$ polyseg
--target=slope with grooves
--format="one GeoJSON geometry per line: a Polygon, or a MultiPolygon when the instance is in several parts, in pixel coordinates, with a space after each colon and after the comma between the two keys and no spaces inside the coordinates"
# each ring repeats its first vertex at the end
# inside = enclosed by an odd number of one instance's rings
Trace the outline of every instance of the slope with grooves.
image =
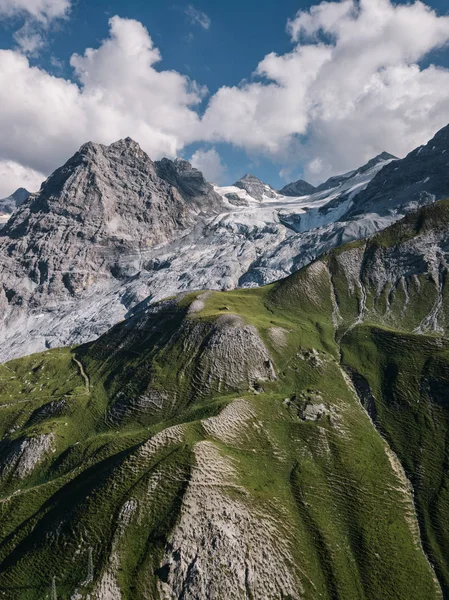
{"type": "MultiPolygon", "coordinates": [[[[262,289],[210,294],[206,298],[193,294],[150,308],[111,330],[97,342],[73,351],[90,379],[90,394],[71,406],[71,413],[29,424],[29,416],[45,401],[32,391],[28,404],[10,407],[15,426],[6,428],[8,438],[15,440],[53,430],[57,440],[56,450],[23,481],[10,476],[2,479],[0,588],[9,598],[39,599],[55,574],[59,598],[132,599],[179,596],[193,599],[217,585],[231,598],[264,597],[303,598],[423,599],[440,597],[432,573],[421,550],[410,510],[410,498],[390,463],[385,447],[346,381],[339,364],[339,350],[333,339],[334,329],[327,315],[279,306],[274,286],[262,289]],[[231,353],[241,356],[239,343],[249,335],[267,350],[255,361],[249,353],[238,378],[233,367],[216,369],[216,356],[224,339],[231,353]],[[111,421],[110,412],[122,391],[123,406],[130,406],[154,389],[164,398],[176,398],[146,416],[131,410],[125,420],[111,421]],[[87,581],[89,551],[94,558],[93,580],[87,581]],[[225,322],[225,332],[208,343],[225,322]],[[198,379],[199,371],[211,374],[207,379],[198,379]],[[201,311],[189,310],[199,299],[201,311]]],[[[32,370],[38,378],[33,391],[52,379],[48,371],[52,352],[8,364],[18,378],[32,370]]],[[[61,369],[75,372],[77,389],[84,392],[83,381],[69,351],[61,351],[61,369]]],[[[56,399],[71,392],[57,386],[48,394],[56,399]]],[[[5,395],[11,381],[5,368],[5,395]]]]}

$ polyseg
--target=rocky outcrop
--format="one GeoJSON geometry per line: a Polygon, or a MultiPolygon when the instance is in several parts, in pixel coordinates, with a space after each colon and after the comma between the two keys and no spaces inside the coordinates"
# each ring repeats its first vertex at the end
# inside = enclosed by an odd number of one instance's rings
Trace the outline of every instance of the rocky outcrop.
{"type": "Polygon", "coordinates": [[[4,455],[0,464],[0,469],[1,477],[12,476],[19,479],[22,479],[32,474],[34,470],[45,458],[50,453],[53,448],[55,437],[54,433],[44,434],[34,437],[28,437],[9,443],[4,451],[4,455]]]}
{"type": "Polygon", "coordinates": [[[201,387],[209,391],[213,389],[218,392],[228,390],[249,389],[260,381],[275,380],[276,376],[271,358],[256,328],[247,324],[238,316],[230,314],[219,317],[216,321],[209,336],[207,337],[196,367],[196,377],[201,387]]]}
{"type": "Polygon", "coordinates": [[[234,193],[226,193],[225,196],[229,203],[235,206],[239,207],[243,206],[247,207],[249,206],[249,202],[245,199],[240,197],[238,194],[234,193]]]}
{"type": "Polygon", "coordinates": [[[293,561],[287,544],[270,515],[256,510],[234,496],[239,489],[235,482],[236,474],[231,461],[221,455],[215,444],[205,441],[197,444],[194,448],[196,462],[183,503],[179,522],[169,539],[162,566],[163,578],[160,584],[161,597],[165,600],[182,597],[191,599],[224,597],[234,600],[249,598],[260,600],[267,598],[289,598],[299,600],[302,595],[302,585],[297,576],[289,566],[293,561]],[[214,568],[212,573],[209,567],[213,562],[214,568]]]}

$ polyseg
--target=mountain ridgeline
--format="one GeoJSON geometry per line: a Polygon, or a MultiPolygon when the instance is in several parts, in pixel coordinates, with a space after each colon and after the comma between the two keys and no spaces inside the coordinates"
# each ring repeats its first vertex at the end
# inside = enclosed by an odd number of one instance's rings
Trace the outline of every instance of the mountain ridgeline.
{"type": "Polygon", "coordinates": [[[91,341],[131,314],[141,302],[154,302],[177,293],[200,289],[225,290],[256,287],[273,282],[299,270],[321,254],[349,241],[365,238],[387,227],[411,211],[449,195],[448,164],[449,135],[447,127],[427,144],[400,161],[388,153],[382,153],[358,169],[331,179],[314,189],[297,189],[280,193],[249,174],[232,186],[221,188],[208,184],[201,173],[184,160],[152,161],[136,142],[128,138],[107,146],[87,143],[45,182],[37,194],[32,194],[18,207],[0,232],[0,307],[3,317],[0,333],[0,361],[44,350],[91,341]]]}
{"type": "Polygon", "coordinates": [[[449,429],[449,301],[448,272],[449,200],[423,207],[368,240],[356,241],[331,251],[280,282],[255,289],[185,293],[159,303],[137,307],[130,316],[95,341],[72,349],[56,349],[6,363],[1,370],[0,421],[2,432],[0,471],[0,590],[8,599],[39,600],[55,590],[58,598],[77,600],[206,599],[210,598],[423,600],[449,597],[448,449],[449,429]]]}

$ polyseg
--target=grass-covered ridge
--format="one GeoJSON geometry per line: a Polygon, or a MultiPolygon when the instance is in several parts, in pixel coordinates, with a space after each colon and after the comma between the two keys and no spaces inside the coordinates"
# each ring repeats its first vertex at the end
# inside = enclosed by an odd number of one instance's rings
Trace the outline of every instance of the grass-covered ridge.
{"type": "Polygon", "coordinates": [[[2,432],[0,466],[0,598],[34,600],[50,597],[52,577],[60,599],[239,598],[418,600],[449,596],[447,509],[448,459],[446,448],[449,382],[449,350],[445,336],[448,311],[444,259],[449,204],[445,202],[427,208],[369,241],[340,248],[280,283],[260,289],[188,294],[142,310],[93,343],[77,348],[56,350],[0,365],[0,427],[2,432]]]}

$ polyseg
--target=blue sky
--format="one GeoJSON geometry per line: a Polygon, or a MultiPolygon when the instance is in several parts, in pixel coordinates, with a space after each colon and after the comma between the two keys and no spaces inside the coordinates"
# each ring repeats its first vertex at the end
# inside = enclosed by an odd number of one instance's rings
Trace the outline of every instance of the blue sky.
{"type": "MultiPolygon", "coordinates": [[[[11,9],[3,20],[0,30],[0,47],[18,53],[17,32],[26,22],[43,37],[42,47],[36,52],[28,52],[30,67],[36,66],[59,79],[81,83],[70,65],[70,57],[75,53],[83,56],[87,47],[98,49],[110,34],[109,19],[114,16],[138,21],[147,29],[154,46],[159,49],[163,59],[154,66],[155,71],[174,71],[207,88],[192,109],[202,117],[211,98],[226,86],[242,86],[244,81],[270,84],[272,76],[254,77],[253,73],[265,56],[274,53],[287,58],[301,40],[292,38],[286,31],[287,19],[294,19],[299,11],[308,11],[320,3],[297,0],[252,0],[152,2],[147,0],[130,0],[126,2],[99,0],[73,0],[64,18],[40,19],[24,10],[15,12],[11,9]]],[[[352,168],[369,157],[370,153],[385,150],[406,153],[416,141],[422,142],[449,118],[449,108],[443,116],[444,98],[439,98],[428,124],[413,117],[410,122],[397,124],[398,130],[408,136],[402,145],[397,143],[394,136],[364,131],[360,124],[371,116],[342,120],[345,107],[334,119],[332,115],[315,122],[310,113],[305,116],[306,125],[288,129],[274,105],[260,110],[262,120],[244,125],[247,129],[264,127],[263,119],[266,111],[268,128],[285,128],[285,141],[274,134],[266,144],[237,133],[228,136],[225,122],[222,129],[214,121],[212,133],[184,137],[176,146],[176,154],[189,158],[198,151],[202,153],[212,150],[219,154],[222,166],[221,183],[230,183],[249,171],[279,188],[288,180],[303,176],[318,181],[337,171],[352,168]],[[327,150],[325,140],[332,135],[333,154],[327,150]],[[358,137],[365,136],[368,141],[360,152],[358,137]],[[328,153],[320,164],[320,150],[328,153]],[[338,131],[332,124],[338,120],[338,131]],[[339,138],[342,143],[341,152],[338,146],[339,138]],[[416,134],[409,132],[414,126],[416,134]]],[[[442,69],[449,67],[447,22],[442,42],[435,48],[431,42],[416,51],[410,60],[403,43],[395,69],[416,63],[424,71],[432,62],[442,69]]],[[[23,168],[46,173],[56,160],[59,151],[62,163],[71,146],[49,149],[48,163],[34,161],[16,149],[0,148],[0,160],[18,162],[23,168]]],[[[426,5],[438,12],[429,23],[429,39],[443,27],[436,21],[449,13],[448,0],[430,0],[426,5]]],[[[405,3],[374,0],[386,11],[405,3]]],[[[288,82],[290,98],[298,94],[298,111],[301,111],[301,92],[292,85],[288,82]]],[[[420,87],[429,85],[429,96],[433,96],[430,85],[442,85],[429,75],[429,84],[421,77],[420,87]]],[[[307,44],[317,44],[321,25],[317,26],[307,44]]],[[[416,106],[411,104],[402,110],[404,114],[416,114],[416,106]]],[[[333,43],[334,33],[330,32],[321,41],[333,43]]],[[[138,129],[128,133],[141,142],[138,129]]],[[[293,111],[291,115],[285,114],[285,120],[294,120],[297,115],[293,111]]],[[[355,21],[352,35],[357,36],[357,27],[364,28],[355,21]]],[[[2,3],[13,4],[17,0],[0,0],[0,14],[2,3]]],[[[366,76],[371,83],[378,73],[370,73],[366,76]]],[[[420,36],[418,15],[416,19],[416,36],[420,36]]],[[[382,73],[386,70],[380,62],[376,72],[382,73]]],[[[19,0],[25,7],[34,0],[19,0]]],[[[329,116],[329,107],[324,107],[322,112],[329,116]]],[[[408,25],[397,25],[402,32],[408,25]]],[[[282,113],[285,98],[279,104],[282,113]]],[[[286,100],[285,106],[291,107],[291,100],[286,100]]],[[[391,118],[393,109],[389,109],[387,118],[391,118]]],[[[348,69],[355,69],[348,60],[348,69]]],[[[30,119],[39,119],[36,112],[30,119]]],[[[128,99],[129,111],[134,111],[128,99]]],[[[349,97],[347,107],[354,101],[349,97]]],[[[95,127],[86,130],[95,133],[95,127]]],[[[401,117],[395,114],[396,123],[401,117]]],[[[235,125],[231,119],[228,127],[235,125]]]]}

